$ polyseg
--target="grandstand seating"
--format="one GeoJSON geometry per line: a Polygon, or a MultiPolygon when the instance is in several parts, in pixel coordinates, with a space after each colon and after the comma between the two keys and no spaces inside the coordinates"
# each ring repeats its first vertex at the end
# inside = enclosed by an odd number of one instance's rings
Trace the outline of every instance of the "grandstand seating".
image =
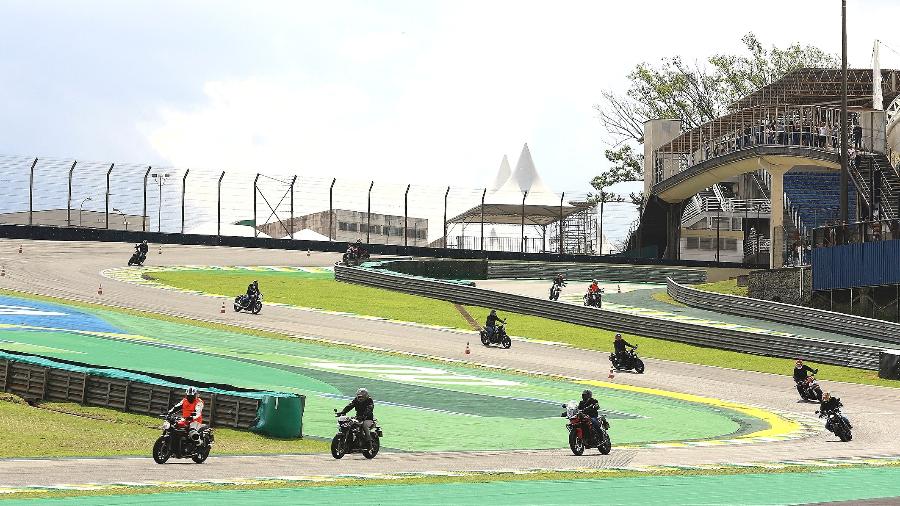
{"type": "MultiPolygon", "coordinates": [[[[799,212],[801,221],[806,227],[811,228],[824,225],[828,222],[833,222],[838,219],[840,206],[840,174],[836,172],[789,172],[784,175],[784,191],[788,196],[792,204],[799,212]]],[[[849,215],[854,217],[856,206],[856,188],[850,180],[849,201],[849,215]]]]}

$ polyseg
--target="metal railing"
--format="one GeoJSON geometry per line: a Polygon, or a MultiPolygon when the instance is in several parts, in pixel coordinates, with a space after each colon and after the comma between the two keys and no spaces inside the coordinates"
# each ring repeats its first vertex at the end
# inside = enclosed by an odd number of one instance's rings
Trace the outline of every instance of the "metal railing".
{"type": "Polygon", "coordinates": [[[465,305],[477,306],[541,317],[569,323],[667,340],[752,354],[786,358],[805,357],[812,361],[828,364],[854,367],[872,370],[877,369],[882,348],[873,346],[797,336],[773,335],[674,320],[587,307],[483,289],[424,278],[377,271],[364,267],[349,267],[338,265],[334,267],[336,280],[428,297],[465,305]]]}
{"type": "Polygon", "coordinates": [[[867,221],[848,224],[819,227],[813,230],[812,236],[813,247],[828,247],[848,244],[900,239],[900,220],[879,220],[877,221],[867,221]]]}

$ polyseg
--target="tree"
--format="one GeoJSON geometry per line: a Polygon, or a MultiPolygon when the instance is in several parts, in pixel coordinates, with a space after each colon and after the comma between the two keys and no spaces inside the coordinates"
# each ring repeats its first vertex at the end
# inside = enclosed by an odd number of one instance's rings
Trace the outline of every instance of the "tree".
{"type": "MultiPolygon", "coordinates": [[[[589,201],[596,203],[601,201],[606,202],[625,202],[626,198],[603,190],[617,183],[633,181],[641,181],[643,177],[643,155],[635,152],[630,144],[623,144],[617,149],[609,149],[605,151],[606,160],[613,163],[612,167],[592,179],[591,184],[599,193],[589,195],[589,201]]],[[[631,192],[627,200],[641,208],[643,204],[643,192],[631,192]]]]}
{"type": "Polygon", "coordinates": [[[745,50],[742,54],[717,54],[707,58],[706,65],[686,63],[679,57],[664,58],[657,66],[644,62],[637,65],[628,76],[629,88],[622,94],[607,90],[602,92],[601,103],[594,106],[600,120],[613,142],[618,145],[625,141],[643,142],[643,125],[646,120],[660,118],[681,118],[687,128],[694,128],[723,115],[730,104],[756,90],[775,81],[791,71],[802,68],[821,67],[836,68],[841,60],[835,55],[831,55],[814,46],[795,43],[783,49],[773,46],[767,49],[752,32],[742,38],[745,50]]]}

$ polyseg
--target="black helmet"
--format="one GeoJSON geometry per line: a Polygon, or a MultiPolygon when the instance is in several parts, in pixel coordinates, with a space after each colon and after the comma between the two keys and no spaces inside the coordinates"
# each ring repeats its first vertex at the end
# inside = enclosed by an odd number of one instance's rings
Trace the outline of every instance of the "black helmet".
{"type": "Polygon", "coordinates": [[[496,315],[496,310],[492,309],[490,312],[491,315],[496,315]]]}
{"type": "Polygon", "coordinates": [[[584,389],[582,393],[582,398],[586,400],[592,397],[592,391],[587,389],[584,389]]]}
{"type": "Polygon", "coordinates": [[[616,333],[614,337],[617,339],[621,339],[622,337],[622,335],[620,333],[616,333]]]}

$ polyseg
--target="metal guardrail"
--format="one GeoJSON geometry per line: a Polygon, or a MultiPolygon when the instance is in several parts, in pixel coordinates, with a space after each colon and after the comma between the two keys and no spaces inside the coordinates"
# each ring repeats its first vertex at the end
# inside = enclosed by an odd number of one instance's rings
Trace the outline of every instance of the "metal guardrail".
{"type": "Polygon", "coordinates": [[[733,329],[722,328],[587,307],[443,282],[436,280],[362,268],[338,265],[334,267],[336,280],[423,296],[465,305],[477,306],[530,315],[591,327],[617,331],[655,338],[758,355],[791,358],[801,355],[814,362],[874,370],[878,369],[881,348],[870,346],[794,336],[768,335],[733,329]]]}
{"type": "MultiPolygon", "coordinates": [[[[155,416],[169,410],[183,395],[183,389],[100,376],[12,360],[0,359],[0,391],[13,393],[29,400],[39,400],[61,402],[76,402],[83,405],[90,405],[155,416]]],[[[250,429],[256,425],[260,400],[217,393],[204,394],[207,400],[204,405],[204,420],[211,425],[241,429],[250,429]]]]}
{"type": "Polygon", "coordinates": [[[900,343],[900,324],[896,323],[801,306],[733,295],[715,293],[696,289],[682,285],[669,278],[667,282],[667,292],[673,299],[688,306],[740,316],[756,318],[783,324],[796,325],[821,331],[860,337],[896,345],[900,343]]]}

